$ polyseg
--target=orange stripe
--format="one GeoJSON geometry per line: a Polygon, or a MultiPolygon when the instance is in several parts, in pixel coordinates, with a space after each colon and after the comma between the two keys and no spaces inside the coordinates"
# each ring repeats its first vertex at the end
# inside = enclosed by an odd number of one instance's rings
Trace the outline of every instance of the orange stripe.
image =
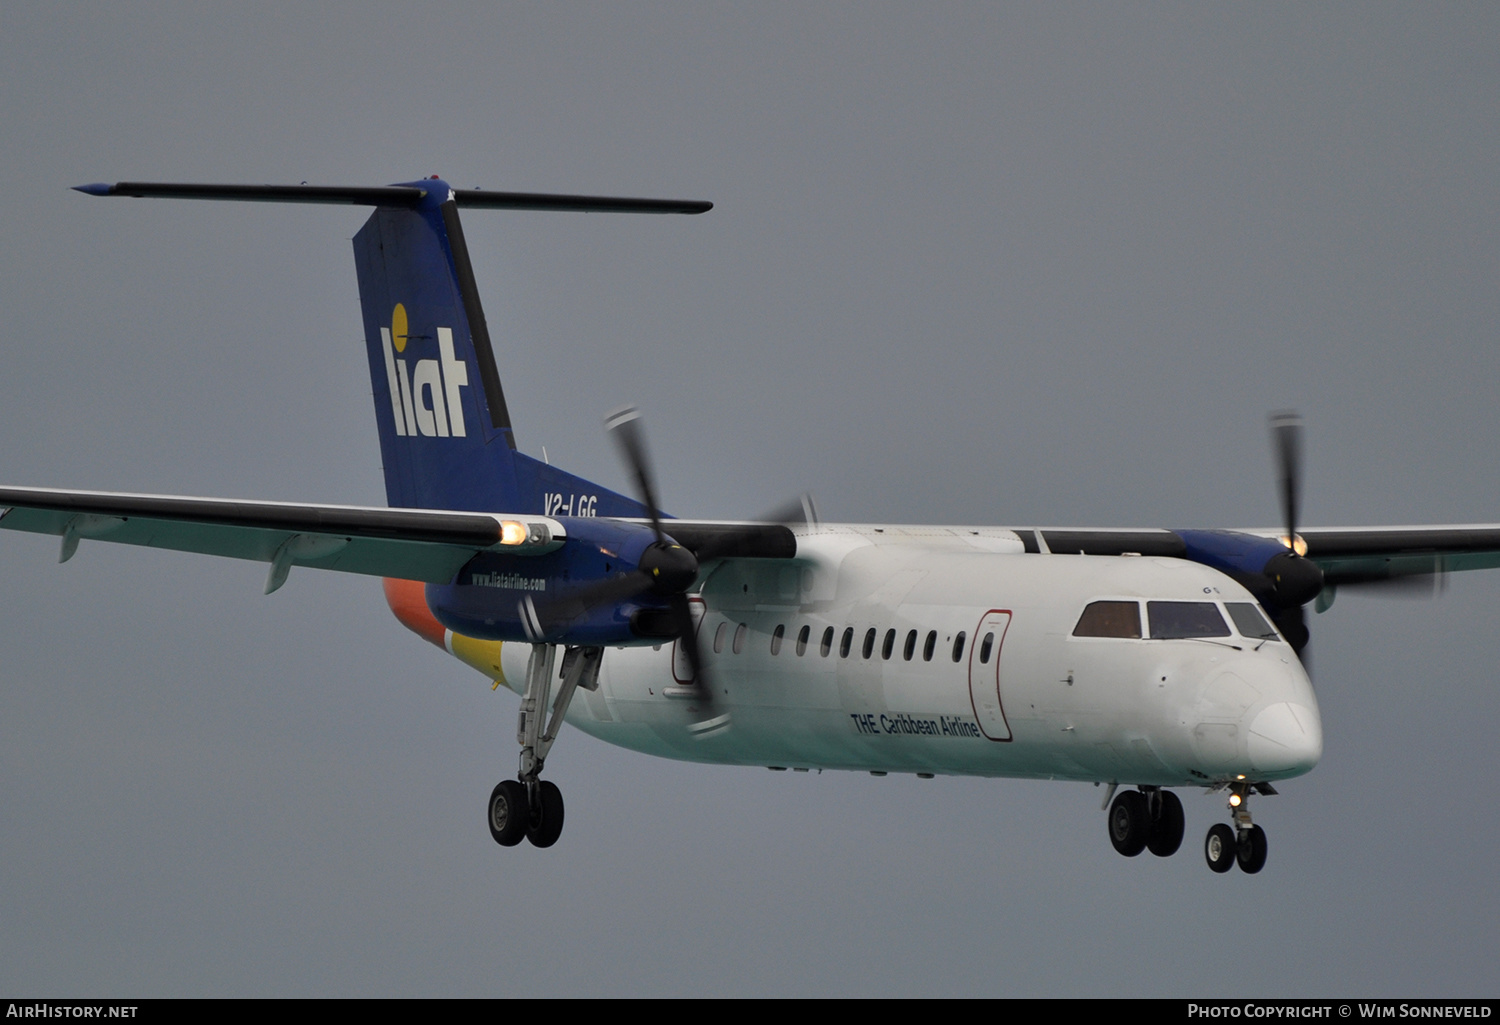
{"type": "Polygon", "coordinates": [[[433,616],[425,601],[425,586],[424,582],[387,578],[383,578],[383,586],[387,603],[396,617],[404,626],[430,642],[446,651],[445,628],[433,616]]]}

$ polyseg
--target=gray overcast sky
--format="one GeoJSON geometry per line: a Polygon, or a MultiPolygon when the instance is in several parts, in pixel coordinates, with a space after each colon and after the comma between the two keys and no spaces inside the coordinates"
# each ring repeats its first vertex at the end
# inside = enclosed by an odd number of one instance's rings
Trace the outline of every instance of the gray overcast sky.
{"type": "MultiPolygon", "coordinates": [[[[384,499],[349,242],[363,216],[344,209],[86,199],[67,185],[133,179],[378,184],[437,173],[460,186],[712,199],[703,218],[469,213],[465,222],[521,447],[625,490],[601,417],[626,401],[645,410],[665,503],[680,515],[747,516],[811,488],[830,520],[1169,526],[1273,525],[1277,518],[1265,414],[1292,406],[1309,416],[1306,520],[1314,525],[1500,521],[1496,345],[1500,10],[1492,5],[355,5],[299,10],[241,5],[11,6],[0,17],[0,285],[12,363],[0,382],[1,480],[21,484],[366,503],[384,499]]],[[[1187,793],[1188,837],[1176,858],[1123,860],[1108,847],[1098,790],[1083,784],[772,773],[654,761],[565,731],[547,768],[568,796],[568,829],[554,850],[496,849],[481,820],[490,786],[515,770],[514,699],[398,628],[372,580],[299,571],[270,599],[257,565],[90,544],[59,568],[54,538],[0,536],[0,988],[13,993],[148,995],[1122,994],[1495,995],[1500,918],[1492,861],[1500,831],[1486,797],[1500,709],[1500,574],[1458,576],[1436,602],[1394,603],[1346,596],[1311,625],[1327,743],[1322,766],[1255,807],[1271,841],[1262,875],[1213,877],[1199,851],[1221,800],[1187,793]]]]}

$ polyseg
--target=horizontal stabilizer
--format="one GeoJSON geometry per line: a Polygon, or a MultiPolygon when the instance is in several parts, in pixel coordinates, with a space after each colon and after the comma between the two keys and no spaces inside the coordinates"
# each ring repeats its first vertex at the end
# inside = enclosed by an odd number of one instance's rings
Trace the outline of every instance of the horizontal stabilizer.
{"type": "Polygon", "coordinates": [[[455,189],[453,196],[458,206],[476,208],[551,211],[674,214],[700,214],[713,209],[713,203],[705,201],[589,196],[455,189]]]}
{"type": "MultiPolygon", "coordinates": [[[[421,205],[433,192],[417,183],[379,187],[180,183],[120,182],[74,186],[75,190],[91,195],[287,203],[354,205],[413,208],[421,205]]],[[[704,201],[593,196],[449,189],[446,183],[434,180],[432,185],[443,193],[434,197],[435,204],[451,199],[460,207],[538,211],[679,214],[699,214],[712,209],[713,203],[704,201]]]]}

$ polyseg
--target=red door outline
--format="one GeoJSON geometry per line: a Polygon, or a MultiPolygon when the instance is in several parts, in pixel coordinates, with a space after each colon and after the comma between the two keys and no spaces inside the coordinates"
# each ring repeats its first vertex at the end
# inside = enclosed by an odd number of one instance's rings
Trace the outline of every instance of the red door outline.
{"type": "Polygon", "coordinates": [[[1012,610],[990,609],[982,616],[974,633],[969,648],[969,684],[971,703],[978,725],[986,738],[999,742],[1011,742],[1013,738],[1003,707],[1003,696],[1000,686],[1000,667],[1003,645],[1012,617],[1012,610]],[[977,657],[983,635],[988,629],[998,635],[989,664],[979,662],[977,657]]]}

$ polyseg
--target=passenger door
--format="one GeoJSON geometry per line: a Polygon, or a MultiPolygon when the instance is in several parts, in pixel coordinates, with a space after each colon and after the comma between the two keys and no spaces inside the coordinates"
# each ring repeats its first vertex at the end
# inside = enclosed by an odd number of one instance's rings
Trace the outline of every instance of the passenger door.
{"type": "Polygon", "coordinates": [[[1000,668],[1002,645],[1012,616],[1009,611],[991,610],[981,619],[969,649],[969,685],[972,704],[979,726],[987,738],[996,741],[1011,741],[1012,736],[1003,708],[1000,668]]]}

